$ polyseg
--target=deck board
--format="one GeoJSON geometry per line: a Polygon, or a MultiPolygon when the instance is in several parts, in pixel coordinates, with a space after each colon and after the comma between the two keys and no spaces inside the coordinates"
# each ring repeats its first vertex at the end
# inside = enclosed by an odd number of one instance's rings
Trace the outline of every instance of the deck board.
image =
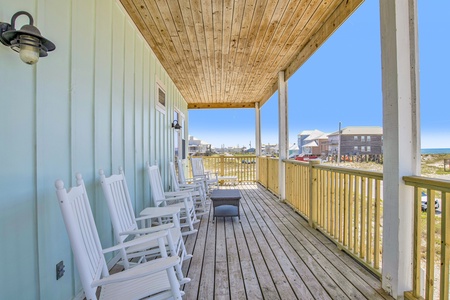
{"type": "Polygon", "coordinates": [[[198,233],[187,236],[185,241],[188,252],[193,254],[193,258],[183,266],[183,271],[192,281],[184,286],[185,299],[392,299],[382,290],[380,281],[364,268],[343,252],[337,249],[334,243],[308,225],[304,219],[260,185],[249,184],[236,186],[241,192],[241,222],[237,217],[217,218],[213,223],[212,212],[201,217],[201,222],[197,224],[198,233]]]}

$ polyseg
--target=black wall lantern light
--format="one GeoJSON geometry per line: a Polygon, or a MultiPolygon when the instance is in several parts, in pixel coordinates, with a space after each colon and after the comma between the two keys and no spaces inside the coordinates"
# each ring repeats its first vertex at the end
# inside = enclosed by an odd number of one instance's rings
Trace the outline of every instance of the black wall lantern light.
{"type": "Polygon", "coordinates": [[[182,128],[182,127],[178,122],[178,120],[174,120],[172,123],[172,128],[175,128],[173,129],[178,130],[182,128]]]}
{"type": "Polygon", "coordinates": [[[39,57],[47,57],[47,52],[52,51],[56,48],[52,42],[43,37],[38,29],[33,24],[33,17],[27,12],[23,11],[19,11],[12,16],[11,20],[11,24],[0,22],[0,41],[1,43],[19,53],[21,60],[26,63],[31,65],[36,63],[39,59],[39,57]],[[29,24],[24,26],[19,30],[15,30],[15,20],[21,15],[26,15],[29,19],[29,24]]]}

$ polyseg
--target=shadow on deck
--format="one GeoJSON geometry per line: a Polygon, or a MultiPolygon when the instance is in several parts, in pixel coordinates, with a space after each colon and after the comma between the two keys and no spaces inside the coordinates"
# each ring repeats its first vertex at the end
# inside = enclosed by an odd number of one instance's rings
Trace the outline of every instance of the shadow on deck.
{"type": "Polygon", "coordinates": [[[197,225],[198,233],[186,237],[186,245],[188,252],[193,254],[193,258],[184,264],[184,273],[193,280],[184,287],[185,299],[393,299],[382,290],[380,281],[358,263],[337,248],[335,244],[320,233],[310,227],[307,222],[287,205],[278,201],[276,197],[258,184],[244,184],[237,186],[241,193],[241,223],[237,217],[219,218],[212,222],[212,205],[209,214],[202,216],[201,222],[197,225]]]}

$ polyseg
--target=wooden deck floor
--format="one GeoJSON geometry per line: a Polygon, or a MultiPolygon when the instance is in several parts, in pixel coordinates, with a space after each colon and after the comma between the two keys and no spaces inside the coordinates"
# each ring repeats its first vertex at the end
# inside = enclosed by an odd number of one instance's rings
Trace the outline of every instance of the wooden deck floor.
{"type": "Polygon", "coordinates": [[[382,291],[380,281],[338,248],[319,232],[309,227],[306,221],[285,204],[279,202],[276,197],[257,184],[237,185],[242,195],[241,204],[241,223],[237,217],[219,218],[212,223],[212,206],[209,214],[201,217],[201,221],[197,225],[198,233],[186,237],[186,245],[188,252],[193,254],[193,258],[184,264],[184,272],[192,281],[184,286],[185,295],[184,299],[393,299],[382,291]]]}

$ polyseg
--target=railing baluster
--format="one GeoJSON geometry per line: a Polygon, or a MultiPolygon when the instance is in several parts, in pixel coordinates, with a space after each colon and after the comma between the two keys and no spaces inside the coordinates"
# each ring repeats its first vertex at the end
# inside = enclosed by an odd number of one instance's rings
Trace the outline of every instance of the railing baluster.
{"type": "Polygon", "coordinates": [[[374,267],[376,270],[380,269],[381,241],[381,232],[380,234],[381,226],[381,182],[380,180],[376,180],[375,193],[375,201],[374,232],[374,267]]]}
{"type": "Polygon", "coordinates": [[[327,178],[328,182],[327,184],[329,188],[328,187],[328,192],[326,200],[328,205],[327,210],[327,215],[328,225],[327,232],[331,235],[329,236],[333,236],[333,224],[332,224],[334,216],[333,211],[333,194],[334,196],[333,187],[333,180],[332,178],[333,172],[329,171],[327,171],[327,178]]]}
{"type": "Polygon", "coordinates": [[[366,261],[368,264],[372,264],[373,250],[372,242],[373,242],[372,236],[373,230],[373,197],[373,179],[369,179],[368,182],[367,204],[367,230],[366,237],[367,235],[366,248],[366,261]]]}
{"type": "Polygon", "coordinates": [[[321,228],[325,228],[326,224],[326,219],[325,208],[326,210],[325,202],[325,198],[326,192],[325,188],[326,184],[326,175],[325,171],[321,169],[320,172],[321,182],[321,186],[319,187],[320,193],[320,198],[318,201],[320,202],[320,206],[321,208],[319,212],[321,220],[321,221],[319,225],[321,228]]]}
{"type": "Polygon", "coordinates": [[[357,254],[359,243],[359,221],[360,201],[360,176],[355,176],[355,185],[354,206],[354,232],[353,236],[354,240],[354,244],[355,254],[357,254]]]}
{"type": "Polygon", "coordinates": [[[441,199],[441,212],[442,216],[441,223],[441,258],[440,293],[440,300],[448,300],[450,291],[449,292],[450,254],[450,203],[446,202],[450,199],[450,193],[442,192],[441,199]]]}
{"type": "Polygon", "coordinates": [[[420,263],[421,257],[420,252],[421,254],[421,199],[418,187],[414,187],[414,226],[413,230],[414,234],[413,259],[413,294],[416,298],[420,296],[420,285],[421,267],[420,263]]]}
{"type": "Polygon", "coordinates": [[[317,189],[318,185],[317,172],[315,168],[314,169],[314,165],[320,164],[320,161],[310,161],[309,164],[310,171],[309,174],[310,178],[309,183],[310,181],[309,195],[310,199],[309,206],[309,219],[310,217],[309,223],[311,227],[315,228],[317,223],[317,189]]]}
{"type": "Polygon", "coordinates": [[[335,188],[335,177],[336,173],[334,172],[329,172],[330,174],[330,180],[331,190],[329,202],[330,204],[330,213],[329,217],[330,219],[330,223],[329,232],[332,237],[335,237],[335,195],[336,197],[335,188]]]}
{"type": "Polygon", "coordinates": [[[342,174],[339,174],[339,212],[339,242],[343,244],[344,236],[344,229],[344,209],[345,195],[344,197],[345,189],[345,174],[341,173],[342,174]]]}
{"type": "Polygon", "coordinates": [[[350,175],[348,174],[344,174],[344,209],[343,214],[344,218],[343,231],[343,235],[344,237],[343,242],[344,246],[349,246],[349,212],[348,214],[349,206],[349,181],[350,175]]]}
{"type": "Polygon", "coordinates": [[[426,274],[426,299],[433,299],[434,289],[434,270],[435,248],[435,211],[434,207],[435,195],[435,191],[428,188],[427,193],[427,251],[426,274]]]}
{"type": "Polygon", "coordinates": [[[360,211],[360,220],[361,218],[360,225],[360,258],[364,260],[366,253],[365,254],[366,241],[366,225],[367,223],[365,211],[366,209],[366,195],[367,181],[365,177],[361,177],[361,190],[360,211]]]}
{"type": "Polygon", "coordinates": [[[349,244],[348,246],[350,250],[354,250],[353,229],[354,224],[353,226],[354,221],[353,217],[354,197],[354,186],[355,176],[350,174],[349,177],[349,192],[348,219],[348,236],[349,244]]]}

